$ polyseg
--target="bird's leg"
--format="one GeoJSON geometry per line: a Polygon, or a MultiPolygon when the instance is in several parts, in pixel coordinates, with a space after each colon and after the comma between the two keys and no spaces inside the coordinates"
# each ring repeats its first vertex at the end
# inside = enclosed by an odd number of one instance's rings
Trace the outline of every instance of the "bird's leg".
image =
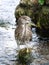
{"type": "Polygon", "coordinates": [[[21,41],[17,40],[17,45],[19,51],[20,49],[20,42],[21,41]]]}
{"type": "Polygon", "coordinates": [[[25,41],[26,46],[27,50],[28,53],[28,47],[29,49],[28,44],[30,42],[27,41],[25,41]]]}

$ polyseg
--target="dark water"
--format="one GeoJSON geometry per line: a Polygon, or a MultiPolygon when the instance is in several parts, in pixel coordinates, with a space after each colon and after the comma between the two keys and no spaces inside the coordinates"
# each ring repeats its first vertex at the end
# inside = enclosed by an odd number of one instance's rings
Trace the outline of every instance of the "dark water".
{"type": "MultiPolygon", "coordinates": [[[[14,34],[15,28],[15,20],[14,13],[16,5],[20,2],[17,0],[10,0],[12,1],[8,0],[9,1],[5,0],[1,0],[3,1],[0,1],[0,65],[22,65],[18,63],[20,62],[17,61],[17,54],[18,54],[16,50],[17,50],[17,44],[15,40],[14,34]],[[3,23],[5,24],[2,24],[3,23]]],[[[31,65],[49,65],[49,40],[46,39],[48,38],[42,38],[44,39],[40,38],[39,40],[39,35],[36,34],[36,29],[34,28],[31,30],[33,31],[32,38],[32,42],[31,42],[33,50],[32,52],[35,59],[33,59],[32,63],[29,64],[31,65]]]]}

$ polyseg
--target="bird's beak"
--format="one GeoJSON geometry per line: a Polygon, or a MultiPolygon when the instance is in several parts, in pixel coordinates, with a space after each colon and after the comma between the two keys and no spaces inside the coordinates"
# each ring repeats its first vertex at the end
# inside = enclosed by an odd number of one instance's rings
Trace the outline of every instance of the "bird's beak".
{"type": "Polygon", "coordinates": [[[32,21],[30,24],[29,22],[29,26],[37,27],[32,21]]]}

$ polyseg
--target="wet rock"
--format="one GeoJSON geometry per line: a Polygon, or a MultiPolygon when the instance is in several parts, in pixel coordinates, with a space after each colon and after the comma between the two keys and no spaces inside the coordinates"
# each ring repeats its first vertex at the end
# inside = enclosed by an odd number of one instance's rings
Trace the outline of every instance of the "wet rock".
{"type": "Polygon", "coordinates": [[[41,58],[34,60],[34,63],[39,63],[39,65],[44,65],[49,62],[45,59],[39,59],[41,58]]]}
{"type": "Polygon", "coordinates": [[[45,59],[49,60],[49,55],[48,55],[44,57],[47,58],[45,59]]]}
{"type": "Polygon", "coordinates": [[[18,18],[23,15],[29,16],[31,18],[32,22],[34,22],[36,24],[38,31],[39,34],[42,35],[44,34],[45,37],[45,35],[49,37],[48,33],[49,35],[49,6],[46,6],[49,4],[49,0],[43,0],[43,2],[40,0],[20,0],[20,3],[15,10],[15,15],[16,21],[17,23],[18,18]],[[45,3],[46,3],[46,4],[45,5],[45,3]],[[42,5],[41,6],[41,4],[42,4],[42,5]],[[47,33],[47,34],[46,35],[46,33],[47,33]]]}
{"type": "Polygon", "coordinates": [[[33,21],[35,22],[36,18],[37,20],[36,16],[38,16],[39,11],[41,7],[38,3],[38,0],[20,0],[20,4],[16,7],[15,12],[15,18],[17,19],[16,22],[20,16],[24,15],[29,16],[32,20],[33,21]]]}
{"type": "Polygon", "coordinates": [[[32,60],[31,49],[29,48],[23,48],[25,49],[21,49],[19,52],[19,55],[18,53],[20,63],[25,64],[30,63],[32,60]]]}
{"type": "Polygon", "coordinates": [[[39,17],[37,21],[37,23],[38,31],[40,35],[49,36],[49,7],[45,6],[43,6],[40,12],[39,17]]]}
{"type": "Polygon", "coordinates": [[[33,4],[37,5],[38,4],[38,0],[20,0],[20,3],[25,5],[28,6],[33,6],[33,4]]]}
{"type": "Polygon", "coordinates": [[[49,7],[43,6],[40,12],[38,21],[37,22],[37,26],[38,26],[43,29],[43,28],[48,29],[49,27],[49,7]]]}
{"type": "Polygon", "coordinates": [[[46,5],[49,5],[49,0],[46,0],[46,5]]]}

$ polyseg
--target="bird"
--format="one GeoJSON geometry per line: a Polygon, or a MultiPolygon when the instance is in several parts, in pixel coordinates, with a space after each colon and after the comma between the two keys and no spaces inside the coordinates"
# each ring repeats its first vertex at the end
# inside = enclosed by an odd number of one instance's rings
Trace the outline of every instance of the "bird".
{"type": "Polygon", "coordinates": [[[15,40],[17,40],[17,44],[20,45],[25,44],[27,42],[32,40],[32,32],[30,23],[32,22],[30,17],[25,15],[21,16],[20,16],[17,22],[18,22],[18,24],[15,30],[15,40]]]}

